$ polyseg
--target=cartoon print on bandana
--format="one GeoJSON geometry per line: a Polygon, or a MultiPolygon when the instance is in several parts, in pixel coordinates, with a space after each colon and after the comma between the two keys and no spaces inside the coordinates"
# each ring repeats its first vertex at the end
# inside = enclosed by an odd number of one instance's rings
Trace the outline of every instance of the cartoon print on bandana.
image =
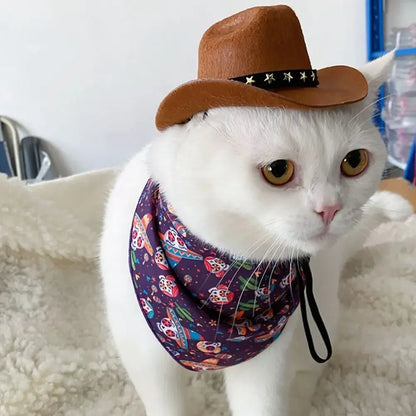
{"type": "Polygon", "coordinates": [[[133,228],[131,238],[131,248],[134,250],[145,248],[150,255],[153,255],[153,249],[150,242],[146,232],[148,225],[152,219],[152,215],[148,214],[144,215],[141,219],[136,213],[133,222],[133,228]]]}
{"type": "Polygon", "coordinates": [[[198,362],[183,360],[180,361],[183,365],[194,371],[216,370],[226,368],[223,366],[221,366],[217,364],[219,360],[214,358],[210,358],[200,361],[202,362],[198,362]]]}
{"type": "Polygon", "coordinates": [[[230,266],[223,261],[222,259],[210,256],[209,256],[204,259],[204,264],[207,270],[215,275],[220,278],[225,276],[226,272],[229,270],[230,266]]]}
{"type": "MultiPolygon", "coordinates": [[[[215,287],[213,287],[208,290],[209,294],[208,300],[212,302],[213,304],[218,305],[225,305],[229,303],[233,300],[234,296],[234,293],[229,290],[228,289],[226,285],[219,285],[215,287]]],[[[204,302],[205,305],[208,302],[204,302]]]]}
{"type": "Polygon", "coordinates": [[[261,325],[260,323],[255,323],[249,319],[244,317],[242,311],[236,313],[236,319],[230,317],[225,320],[230,325],[230,335],[232,335],[232,330],[236,330],[239,336],[245,336],[250,334],[250,332],[256,332],[260,329],[261,325]],[[238,318],[242,316],[243,318],[238,318]]]}
{"type": "Polygon", "coordinates": [[[175,229],[182,237],[186,237],[186,230],[183,224],[176,220],[173,220],[172,222],[175,229]]]}
{"type": "Polygon", "coordinates": [[[207,354],[217,354],[221,352],[221,344],[222,343],[218,342],[199,341],[196,346],[201,351],[207,354]]]}
{"type": "Polygon", "coordinates": [[[157,322],[157,328],[162,332],[169,338],[175,341],[181,348],[186,349],[188,348],[188,339],[197,340],[201,340],[203,339],[200,334],[195,331],[189,329],[184,327],[180,322],[177,316],[172,308],[166,308],[167,317],[162,318],[161,322],[157,322]]]}
{"type": "Polygon", "coordinates": [[[155,259],[155,261],[158,267],[159,267],[163,270],[167,270],[169,269],[169,265],[166,259],[166,257],[162,247],[161,248],[160,246],[156,248],[155,259]]]}
{"type": "Polygon", "coordinates": [[[255,342],[264,342],[269,340],[270,339],[276,339],[280,334],[287,322],[287,318],[286,316],[282,316],[279,321],[277,326],[271,329],[269,333],[267,334],[261,335],[255,338],[255,342]]]}
{"type": "Polygon", "coordinates": [[[141,308],[148,318],[153,318],[154,314],[153,308],[152,307],[149,301],[144,298],[140,298],[139,300],[140,302],[141,308]]]}
{"type": "Polygon", "coordinates": [[[299,279],[304,279],[302,262],[300,268],[302,275],[288,262],[264,265],[247,262],[223,254],[200,240],[186,229],[171,207],[164,199],[157,184],[149,180],[140,197],[133,217],[130,242],[129,262],[133,285],[140,307],[150,328],[169,354],[180,364],[189,370],[198,371],[214,370],[237,364],[255,356],[269,346],[282,332],[290,316],[299,304],[299,279]]]}
{"type": "Polygon", "coordinates": [[[170,275],[167,276],[161,275],[159,277],[159,287],[163,294],[173,298],[177,296],[179,293],[179,289],[175,281],[175,280],[174,276],[170,275]]]}
{"type": "Polygon", "coordinates": [[[186,245],[184,241],[179,235],[177,231],[172,227],[171,227],[163,234],[159,232],[159,236],[161,239],[163,247],[166,253],[166,256],[170,265],[174,268],[182,259],[197,260],[201,260],[202,256],[195,252],[189,249],[186,245]]]}

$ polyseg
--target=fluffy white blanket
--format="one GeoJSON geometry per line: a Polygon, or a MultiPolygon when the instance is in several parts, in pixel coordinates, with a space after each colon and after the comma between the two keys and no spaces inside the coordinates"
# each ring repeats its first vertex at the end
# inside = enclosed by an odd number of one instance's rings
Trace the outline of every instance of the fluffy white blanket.
{"type": "MultiPolygon", "coordinates": [[[[116,172],[100,171],[28,187],[15,180],[0,179],[0,415],[5,416],[79,416],[144,416],[141,404],[118,359],[107,329],[96,259],[104,198],[116,172]]],[[[403,224],[393,223],[384,224],[370,236],[368,244],[346,267],[340,293],[344,307],[340,343],[318,386],[311,414],[322,416],[352,415],[385,416],[415,416],[416,409],[416,215],[403,224]]],[[[198,377],[190,387],[195,401],[205,409],[200,416],[228,415],[221,382],[217,375],[210,374],[198,377]]]]}

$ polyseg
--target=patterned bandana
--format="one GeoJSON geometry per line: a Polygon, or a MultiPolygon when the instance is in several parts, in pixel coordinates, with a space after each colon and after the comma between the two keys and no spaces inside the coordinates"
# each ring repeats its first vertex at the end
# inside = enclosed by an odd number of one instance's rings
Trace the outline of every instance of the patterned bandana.
{"type": "MultiPolygon", "coordinates": [[[[304,293],[305,279],[308,293],[309,259],[301,259],[295,262],[267,263],[252,263],[220,253],[191,234],[177,218],[171,206],[164,200],[157,185],[150,179],[143,190],[137,205],[133,219],[130,240],[130,272],[139,304],[149,326],[162,345],[177,362],[186,368],[195,371],[221,369],[253,358],[278,338],[301,300],[304,324],[309,346],[313,345],[306,319],[304,293]]],[[[309,304],[316,321],[315,302],[308,295],[309,304]]],[[[322,362],[327,361],[319,357],[310,350],[316,361],[322,362]]],[[[327,360],[331,354],[329,347],[327,360]]]]}

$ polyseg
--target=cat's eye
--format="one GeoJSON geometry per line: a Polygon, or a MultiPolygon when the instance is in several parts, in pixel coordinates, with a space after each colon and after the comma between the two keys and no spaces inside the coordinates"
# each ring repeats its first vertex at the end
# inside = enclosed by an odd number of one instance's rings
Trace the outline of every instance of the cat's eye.
{"type": "Polygon", "coordinates": [[[345,176],[349,177],[353,177],[358,175],[362,173],[366,169],[368,165],[369,159],[368,151],[364,149],[358,149],[348,153],[343,160],[341,164],[341,171],[345,176]]]}
{"type": "Polygon", "coordinates": [[[287,183],[293,178],[295,168],[293,162],[288,160],[282,159],[274,161],[267,165],[261,168],[264,178],[271,184],[277,186],[285,185],[287,183]]]}

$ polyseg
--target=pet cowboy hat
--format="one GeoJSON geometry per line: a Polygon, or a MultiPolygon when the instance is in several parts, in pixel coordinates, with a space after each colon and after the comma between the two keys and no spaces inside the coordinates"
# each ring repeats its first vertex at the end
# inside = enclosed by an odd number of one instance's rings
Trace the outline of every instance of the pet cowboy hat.
{"type": "Polygon", "coordinates": [[[214,24],[204,33],[199,46],[198,79],[184,84],[172,91],[160,104],[156,117],[156,125],[159,130],[184,122],[197,113],[211,108],[227,106],[246,106],[279,107],[295,109],[316,109],[336,106],[359,101],[366,97],[368,90],[366,79],[358,70],[347,66],[334,66],[316,70],[312,68],[299,21],[293,10],[289,6],[279,5],[278,6],[256,7],[245,10],[214,24]]]}

